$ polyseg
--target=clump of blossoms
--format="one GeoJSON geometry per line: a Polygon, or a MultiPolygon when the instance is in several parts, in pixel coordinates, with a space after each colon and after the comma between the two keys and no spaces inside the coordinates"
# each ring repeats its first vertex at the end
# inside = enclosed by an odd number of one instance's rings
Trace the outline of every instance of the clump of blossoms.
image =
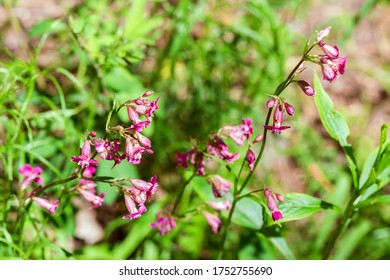
{"type": "Polygon", "coordinates": [[[41,177],[42,169],[38,167],[34,168],[27,164],[21,167],[18,171],[24,176],[20,187],[23,191],[34,183],[38,186],[27,195],[27,198],[35,202],[41,207],[54,214],[59,204],[58,200],[51,202],[44,197],[37,196],[48,188],[56,185],[74,180],[79,180],[78,184],[71,188],[68,192],[80,195],[91,204],[90,209],[100,207],[103,203],[105,193],[98,194],[96,189],[97,181],[108,183],[116,187],[121,189],[124,195],[125,205],[130,214],[123,216],[123,219],[134,219],[139,218],[147,209],[144,204],[150,201],[158,186],[157,177],[153,176],[148,182],[139,179],[125,178],[121,178],[110,180],[106,177],[100,178],[95,175],[100,161],[103,160],[113,161],[113,168],[117,165],[123,162],[139,165],[145,153],[153,153],[151,141],[147,137],[142,134],[143,130],[149,126],[155,113],[158,108],[158,98],[154,101],[147,99],[152,95],[152,91],[147,91],[135,100],[130,100],[119,106],[119,108],[110,113],[106,126],[106,132],[103,138],[97,138],[97,132],[92,132],[88,133],[83,142],[80,155],[71,156],[71,161],[77,163],[78,166],[72,175],[66,179],[44,186],[41,177]],[[111,117],[112,113],[118,113],[122,108],[126,108],[130,123],[129,125],[122,124],[110,127],[111,117]]]}
{"type": "Polygon", "coordinates": [[[42,170],[40,167],[33,167],[29,164],[25,164],[19,168],[19,172],[23,177],[21,185],[21,191],[25,192],[26,202],[30,201],[30,199],[43,209],[47,210],[49,213],[54,214],[59,205],[59,201],[57,200],[51,201],[44,197],[37,196],[37,192],[44,188],[43,180],[41,176],[42,170]],[[27,191],[29,187],[35,187],[31,191],[27,191]]]}
{"type": "MultiPolygon", "coordinates": [[[[113,161],[113,167],[121,163],[126,159],[127,162],[133,164],[140,164],[144,153],[153,153],[151,146],[151,140],[144,136],[141,132],[150,125],[155,112],[158,108],[158,98],[154,101],[147,99],[152,95],[153,91],[147,91],[142,95],[134,100],[130,100],[121,105],[116,111],[116,114],[121,109],[126,107],[130,124],[126,125],[122,124],[111,127],[107,127],[105,138],[96,138],[96,132],[90,133],[84,143],[80,156],[73,156],[71,160],[78,163],[82,169],[84,178],[76,188],[77,191],[83,195],[85,199],[91,202],[91,207],[95,208],[99,206],[103,203],[104,194],[96,195],[96,183],[92,180],[88,180],[95,172],[99,162],[93,158],[97,153],[101,160],[113,161]],[[95,153],[91,156],[91,145],[95,146],[95,153]]],[[[158,186],[157,177],[153,176],[148,182],[138,179],[131,179],[127,178],[114,180],[112,183],[115,187],[121,188],[124,195],[125,203],[126,207],[129,211],[129,215],[123,216],[123,219],[135,219],[140,217],[146,211],[145,202],[150,201],[158,186]],[[130,182],[132,186],[118,184],[124,181],[130,182]]]]}
{"type": "MultiPolygon", "coordinates": [[[[213,194],[216,199],[224,198],[229,192],[232,187],[231,183],[220,175],[211,173],[206,173],[206,167],[216,162],[215,159],[220,159],[228,165],[233,163],[239,159],[239,152],[233,153],[229,148],[224,139],[229,138],[238,146],[243,146],[246,141],[250,146],[257,140],[251,141],[249,137],[253,134],[252,121],[249,117],[248,119],[243,119],[240,125],[233,126],[229,125],[224,126],[216,133],[214,132],[210,133],[207,144],[202,150],[198,147],[193,147],[188,151],[183,153],[177,152],[176,162],[180,167],[187,168],[192,165],[194,169],[194,173],[198,176],[205,176],[208,180],[213,194]]],[[[214,233],[218,233],[221,226],[222,222],[217,211],[226,210],[230,210],[230,202],[227,200],[223,201],[215,201],[208,204],[211,209],[207,210],[199,209],[198,212],[203,215],[214,233]]],[[[164,228],[163,234],[167,233],[174,227],[165,227],[167,219],[162,219],[160,212],[156,217],[156,222],[151,225],[157,228],[162,235],[160,227],[164,228]]],[[[249,166],[253,166],[255,158],[253,153],[248,152],[245,160],[248,162],[249,166]]],[[[175,206],[170,214],[170,219],[174,219],[173,217],[175,206]]],[[[261,138],[255,137],[258,141],[261,138]]]]}

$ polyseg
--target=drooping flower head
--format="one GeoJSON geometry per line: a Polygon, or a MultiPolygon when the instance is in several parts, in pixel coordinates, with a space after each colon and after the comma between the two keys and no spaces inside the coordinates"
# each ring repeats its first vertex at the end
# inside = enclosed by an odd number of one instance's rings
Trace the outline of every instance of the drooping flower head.
{"type": "Polygon", "coordinates": [[[253,134],[252,121],[250,118],[246,119],[242,118],[242,124],[237,126],[231,126],[227,125],[222,127],[218,132],[218,136],[231,138],[238,146],[242,146],[245,140],[249,140],[250,135],[253,134]]]}
{"type": "Polygon", "coordinates": [[[87,139],[84,143],[81,151],[81,155],[79,156],[72,156],[71,161],[76,162],[83,168],[85,168],[89,166],[98,166],[98,162],[95,160],[90,158],[91,156],[91,141],[87,139]]]}
{"type": "Polygon", "coordinates": [[[283,216],[281,212],[278,208],[278,203],[276,202],[276,198],[277,199],[282,202],[284,202],[285,201],[283,196],[279,194],[274,194],[269,188],[265,188],[264,193],[264,194],[266,197],[267,205],[270,211],[271,211],[272,218],[275,222],[276,221],[283,218],[283,216]]]}
{"type": "Polygon", "coordinates": [[[134,125],[135,131],[139,132],[148,127],[153,117],[154,112],[158,109],[158,105],[159,97],[154,102],[145,98],[148,97],[154,92],[150,91],[146,91],[142,96],[137,98],[137,99],[126,102],[125,106],[126,104],[129,119],[134,125]],[[141,116],[144,116],[144,120],[141,119],[141,116]]]}
{"type": "Polygon", "coordinates": [[[24,176],[21,186],[21,189],[24,190],[34,182],[35,182],[40,186],[42,186],[42,179],[40,176],[41,172],[42,174],[42,169],[39,167],[32,168],[32,166],[28,164],[24,164],[26,165],[20,167],[19,169],[19,173],[23,176],[24,176]]]}
{"type": "Polygon", "coordinates": [[[198,151],[194,148],[193,147],[190,151],[183,153],[177,152],[176,155],[176,163],[182,167],[184,168],[188,168],[188,164],[189,162],[195,167],[198,176],[203,176],[205,172],[205,164],[204,155],[203,153],[198,151]]]}
{"type": "Polygon", "coordinates": [[[278,100],[278,102],[275,102],[273,111],[274,109],[273,120],[273,124],[272,126],[268,125],[265,125],[264,128],[268,130],[270,130],[274,133],[276,133],[280,134],[282,131],[287,129],[291,127],[282,125],[283,121],[283,112],[285,109],[283,105],[284,102],[282,100],[281,104],[278,100]]]}
{"type": "Polygon", "coordinates": [[[132,186],[126,186],[123,188],[125,199],[125,203],[126,207],[130,214],[123,216],[123,219],[135,219],[141,217],[141,214],[147,211],[147,209],[145,205],[146,201],[150,201],[152,196],[155,192],[158,186],[157,177],[153,176],[149,182],[144,181],[139,179],[128,179],[132,186]]]}
{"type": "Polygon", "coordinates": [[[254,165],[256,158],[255,154],[254,153],[251,149],[249,149],[246,155],[245,159],[248,163],[248,168],[249,166],[250,170],[253,170],[254,169],[254,165]]]}
{"type": "Polygon", "coordinates": [[[232,154],[228,149],[228,147],[223,140],[214,133],[208,143],[207,149],[207,153],[213,156],[215,156],[227,162],[228,163],[232,163],[239,158],[239,153],[232,154]]]}
{"type": "Polygon", "coordinates": [[[40,207],[48,211],[52,214],[55,214],[56,210],[57,209],[59,205],[59,201],[57,200],[53,201],[55,202],[50,202],[50,201],[44,198],[34,196],[33,198],[32,196],[32,200],[37,203],[40,207]]]}
{"type": "Polygon", "coordinates": [[[214,214],[211,213],[207,211],[203,211],[202,213],[206,219],[213,232],[213,233],[217,234],[220,231],[222,222],[218,215],[214,214]]]}

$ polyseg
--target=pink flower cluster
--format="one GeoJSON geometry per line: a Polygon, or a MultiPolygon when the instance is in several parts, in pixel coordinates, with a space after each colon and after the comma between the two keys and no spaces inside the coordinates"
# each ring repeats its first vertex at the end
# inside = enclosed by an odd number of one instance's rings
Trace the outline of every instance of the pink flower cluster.
{"type": "Polygon", "coordinates": [[[29,197],[42,208],[48,211],[52,214],[54,214],[59,205],[59,201],[57,200],[52,202],[45,198],[36,196],[37,191],[44,187],[42,177],[40,177],[42,170],[39,166],[34,168],[28,164],[23,165],[25,166],[20,167],[18,171],[23,177],[21,185],[21,189],[24,191],[35,183],[38,185],[29,193],[28,197],[29,197]]]}
{"type": "Polygon", "coordinates": [[[202,211],[202,215],[203,214],[213,233],[217,234],[220,230],[221,228],[222,222],[218,215],[215,211],[229,210],[231,209],[231,205],[230,201],[227,199],[223,201],[215,201],[206,203],[214,210],[214,213],[210,212],[206,210],[202,211]]]}
{"type": "Polygon", "coordinates": [[[267,107],[274,110],[273,119],[273,126],[267,125],[264,126],[265,129],[270,130],[274,133],[279,133],[279,134],[284,130],[285,130],[291,127],[282,125],[283,121],[283,112],[287,112],[288,115],[292,116],[295,114],[295,110],[293,106],[288,103],[283,99],[279,97],[275,96],[267,102],[267,107]]]}
{"type": "Polygon", "coordinates": [[[151,223],[150,226],[153,228],[157,228],[161,236],[165,235],[169,233],[174,229],[176,228],[176,223],[173,217],[170,213],[167,213],[166,216],[162,216],[162,212],[161,211],[157,213],[156,218],[156,222],[151,223]]]}
{"type": "Polygon", "coordinates": [[[324,54],[320,55],[319,62],[321,66],[322,71],[323,75],[323,79],[332,82],[337,78],[338,73],[344,74],[346,65],[347,57],[339,57],[339,50],[337,46],[331,46],[326,44],[322,39],[327,36],[330,32],[331,27],[328,27],[323,30],[319,32],[317,38],[318,44],[324,54]]]}
{"type": "Polygon", "coordinates": [[[133,186],[124,186],[123,191],[124,191],[126,208],[130,213],[122,218],[124,219],[135,219],[140,217],[148,209],[144,206],[146,201],[150,202],[153,195],[157,189],[158,185],[156,176],[153,176],[149,182],[144,181],[139,179],[128,179],[133,186]]]}
{"type": "MultiPolygon", "coordinates": [[[[158,98],[154,101],[146,99],[152,95],[153,91],[146,91],[143,95],[134,100],[129,100],[121,106],[126,107],[130,124],[129,126],[118,125],[109,129],[108,134],[117,134],[121,138],[95,138],[97,133],[93,132],[89,133],[87,138],[84,143],[80,155],[71,157],[71,161],[76,162],[83,170],[83,177],[91,178],[96,171],[98,165],[98,161],[92,158],[91,149],[91,145],[94,145],[96,152],[102,160],[114,161],[114,167],[125,159],[130,163],[139,165],[145,153],[154,153],[151,149],[151,140],[140,133],[150,124],[154,114],[158,108],[158,98]],[[124,144],[123,152],[121,153],[122,144],[121,139],[124,144]]],[[[158,185],[156,179],[156,175],[148,182],[136,179],[129,179],[133,187],[123,186],[123,190],[125,197],[125,203],[130,215],[122,217],[125,219],[134,219],[140,217],[146,210],[145,201],[150,200],[158,185]]],[[[96,195],[95,183],[90,180],[81,180],[79,186],[75,189],[91,202],[93,208],[100,206],[103,202],[104,194],[96,195]]]]}
{"type": "Polygon", "coordinates": [[[245,140],[249,140],[251,134],[253,134],[252,121],[250,118],[242,120],[242,124],[237,126],[225,126],[220,129],[217,134],[212,132],[210,137],[205,151],[199,151],[193,147],[189,152],[183,153],[177,152],[176,160],[177,164],[184,168],[188,168],[188,163],[190,163],[194,166],[197,171],[198,176],[202,176],[205,172],[205,156],[213,156],[223,160],[227,163],[232,163],[237,160],[239,156],[238,152],[233,154],[229,150],[228,146],[222,138],[231,138],[238,146],[242,146],[245,140]]]}
{"type": "MultiPolygon", "coordinates": [[[[250,136],[253,134],[252,121],[250,118],[242,120],[241,124],[236,126],[226,125],[219,129],[218,133],[211,132],[206,148],[201,152],[194,147],[189,151],[184,153],[177,152],[176,163],[184,168],[188,168],[189,164],[193,165],[198,176],[203,176],[205,173],[205,168],[206,160],[210,160],[214,157],[222,160],[229,164],[235,162],[239,157],[239,152],[232,153],[224,140],[226,138],[230,138],[237,146],[242,146],[246,140],[251,144],[261,141],[261,137],[257,137],[253,142],[250,142],[250,136]]],[[[218,233],[220,229],[222,221],[217,214],[212,212],[225,210],[229,210],[231,206],[229,200],[222,201],[224,202],[219,201],[207,203],[215,211],[211,212],[203,209],[201,212],[204,216],[211,227],[214,233],[218,233]]],[[[209,179],[214,197],[219,198],[228,194],[232,186],[230,182],[215,173],[214,175],[209,175],[209,179]]],[[[255,155],[251,149],[248,149],[245,159],[248,163],[251,170],[253,169],[255,160],[255,155]]]]}

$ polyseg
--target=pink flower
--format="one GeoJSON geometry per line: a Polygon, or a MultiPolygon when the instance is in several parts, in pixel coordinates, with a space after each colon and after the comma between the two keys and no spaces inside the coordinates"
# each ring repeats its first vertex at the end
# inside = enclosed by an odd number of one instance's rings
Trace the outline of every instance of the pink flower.
{"type": "Polygon", "coordinates": [[[157,177],[153,176],[149,182],[137,179],[131,179],[129,180],[133,187],[127,186],[123,187],[125,198],[125,203],[127,208],[129,212],[129,215],[123,217],[123,219],[132,219],[139,218],[142,213],[146,212],[145,202],[148,201],[150,202],[152,196],[155,192],[158,186],[157,177]]]}
{"type": "Polygon", "coordinates": [[[328,36],[331,30],[331,27],[327,27],[319,32],[318,33],[317,37],[317,41],[321,41],[324,37],[328,36]]]}
{"type": "Polygon", "coordinates": [[[100,195],[97,195],[93,192],[89,190],[82,188],[80,188],[78,189],[80,193],[85,199],[91,203],[91,208],[95,208],[100,207],[103,203],[105,193],[101,193],[100,195]]]}
{"type": "Polygon", "coordinates": [[[231,186],[230,182],[224,179],[218,175],[215,175],[209,179],[210,184],[211,182],[213,194],[216,198],[221,197],[227,194],[229,191],[231,187],[231,186]]]}
{"type": "Polygon", "coordinates": [[[310,85],[310,84],[303,80],[301,80],[297,81],[297,82],[299,86],[302,90],[307,96],[313,96],[315,94],[314,90],[310,85]]]}
{"type": "Polygon", "coordinates": [[[295,113],[295,108],[293,106],[286,102],[283,103],[286,111],[288,115],[293,116],[295,113]]]}
{"type": "Polygon", "coordinates": [[[145,193],[147,199],[150,203],[152,195],[154,194],[157,189],[158,185],[157,181],[157,177],[156,175],[152,177],[151,178],[149,182],[148,182],[138,179],[130,179],[131,184],[138,190],[145,193]]]}
{"type": "Polygon", "coordinates": [[[323,79],[331,82],[335,80],[337,77],[338,73],[343,74],[344,74],[347,59],[348,58],[344,57],[333,59],[327,56],[323,56],[325,57],[321,57],[320,61],[322,73],[323,75],[323,79]]]}
{"type": "Polygon", "coordinates": [[[71,161],[76,162],[83,168],[85,168],[89,166],[98,166],[98,162],[96,160],[92,159],[90,159],[91,153],[91,142],[90,140],[86,140],[84,143],[81,151],[81,155],[77,157],[76,156],[72,156],[71,161]]]}
{"type": "Polygon", "coordinates": [[[120,163],[126,156],[127,155],[122,155],[122,157],[119,153],[120,147],[120,140],[115,138],[115,139],[106,140],[102,139],[96,139],[92,142],[95,146],[96,152],[98,152],[101,159],[106,160],[114,161],[114,166],[120,163]]]}
{"type": "Polygon", "coordinates": [[[38,183],[39,186],[42,186],[42,179],[39,175],[42,173],[42,169],[39,167],[32,168],[31,165],[27,164],[25,164],[25,165],[19,168],[19,173],[23,176],[24,176],[21,186],[21,189],[24,190],[34,182],[38,183]]]}
{"type": "Polygon", "coordinates": [[[283,196],[279,194],[275,195],[272,191],[269,190],[269,188],[265,188],[264,193],[265,197],[266,195],[267,205],[268,207],[271,212],[272,217],[274,221],[276,221],[283,218],[282,214],[278,208],[278,205],[275,199],[275,197],[280,201],[284,201],[284,197],[283,196]]]}
{"type": "Polygon", "coordinates": [[[218,216],[207,211],[203,211],[203,213],[202,213],[205,217],[213,232],[216,234],[220,231],[222,222],[218,216]]]}
{"type": "Polygon", "coordinates": [[[42,208],[49,211],[51,214],[55,214],[56,210],[59,205],[59,201],[57,200],[56,200],[53,202],[51,202],[46,199],[38,197],[32,197],[32,200],[35,202],[42,208]]]}
{"type": "Polygon", "coordinates": [[[203,153],[199,152],[194,148],[192,148],[189,152],[183,153],[177,152],[176,161],[177,164],[184,168],[188,168],[188,160],[194,166],[197,171],[197,175],[200,176],[204,175],[205,170],[205,166],[204,157],[203,153]]]}
{"type": "Polygon", "coordinates": [[[274,107],[276,103],[276,99],[274,98],[270,99],[269,99],[266,104],[268,108],[273,108],[274,107]]]}
{"type": "Polygon", "coordinates": [[[208,205],[212,207],[214,209],[218,211],[225,210],[230,210],[231,208],[231,204],[229,200],[227,199],[223,201],[218,201],[208,202],[208,205]]]}
{"type": "Polygon", "coordinates": [[[133,196],[132,196],[129,194],[125,194],[125,204],[128,211],[129,211],[129,215],[123,216],[122,219],[135,219],[141,217],[142,214],[147,210],[144,204],[139,204],[138,207],[138,209],[136,205],[133,196]]]}
{"type": "Polygon", "coordinates": [[[238,146],[242,146],[244,141],[249,139],[250,135],[253,134],[252,121],[249,117],[248,119],[242,119],[242,124],[237,126],[224,126],[218,131],[218,135],[231,138],[238,146]]]}
{"type": "Polygon", "coordinates": [[[228,148],[224,141],[215,134],[213,134],[213,138],[209,140],[209,142],[207,148],[207,153],[211,155],[215,156],[227,162],[227,163],[231,163],[238,159],[239,157],[239,153],[232,154],[228,149],[228,148]]]}
{"type": "Polygon", "coordinates": [[[154,113],[158,108],[157,104],[160,98],[157,98],[154,102],[144,98],[151,95],[152,93],[151,91],[147,91],[140,97],[127,103],[127,110],[129,119],[134,125],[134,127],[137,132],[141,131],[147,127],[150,123],[154,113]],[[146,117],[146,120],[141,120],[141,116],[146,117]]]}
{"type": "Polygon", "coordinates": [[[249,166],[250,170],[253,170],[254,169],[254,165],[256,158],[255,154],[254,153],[251,149],[249,149],[246,155],[246,158],[245,158],[248,163],[248,168],[249,166]]]}
{"type": "Polygon", "coordinates": [[[277,104],[275,110],[274,108],[274,112],[273,121],[274,121],[273,126],[269,126],[269,125],[264,126],[265,129],[270,130],[274,133],[279,133],[279,135],[282,131],[287,129],[291,127],[289,126],[284,126],[282,125],[283,121],[283,108],[281,104],[277,104]]]}
{"type": "Polygon", "coordinates": [[[151,149],[142,147],[137,139],[136,139],[131,136],[127,136],[126,139],[125,153],[128,160],[128,162],[135,164],[140,164],[142,157],[145,152],[151,153],[152,155],[153,151],[151,149]]]}
{"type": "Polygon", "coordinates": [[[161,214],[161,211],[157,213],[156,218],[157,221],[150,224],[151,227],[153,228],[157,228],[161,236],[168,234],[172,229],[176,228],[176,223],[172,216],[168,212],[167,216],[163,217],[161,214]]]}
{"type": "Polygon", "coordinates": [[[338,58],[339,54],[339,51],[337,46],[333,46],[333,47],[328,45],[323,41],[321,40],[318,44],[327,57],[331,58],[329,59],[334,59],[338,58]]]}

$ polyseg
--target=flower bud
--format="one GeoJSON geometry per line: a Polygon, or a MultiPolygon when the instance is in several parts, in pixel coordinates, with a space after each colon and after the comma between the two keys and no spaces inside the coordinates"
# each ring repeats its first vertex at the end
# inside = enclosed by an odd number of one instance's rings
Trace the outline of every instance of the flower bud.
{"type": "Polygon", "coordinates": [[[283,195],[276,193],[275,195],[278,201],[283,202],[285,202],[285,199],[283,195]]]}
{"type": "Polygon", "coordinates": [[[286,102],[284,102],[284,106],[286,110],[287,113],[291,116],[293,116],[295,114],[295,110],[293,106],[286,102]]]}
{"type": "Polygon", "coordinates": [[[269,100],[268,99],[267,103],[266,103],[268,108],[271,108],[275,106],[276,100],[273,98],[269,100]]]}
{"type": "Polygon", "coordinates": [[[299,86],[302,90],[307,96],[313,96],[315,94],[314,90],[310,85],[310,84],[303,80],[300,80],[297,82],[299,86]]]}
{"type": "Polygon", "coordinates": [[[333,46],[333,47],[326,44],[324,41],[321,41],[318,43],[322,50],[325,54],[327,56],[331,59],[335,59],[338,58],[339,55],[339,51],[337,46],[333,46]]]}
{"type": "Polygon", "coordinates": [[[327,36],[328,36],[331,30],[331,29],[330,25],[329,27],[327,27],[324,29],[318,32],[317,39],[318,43],[320,41],[327,36]]]}
{"type": "Polygon", "coordinates": [[[259,135],[254,139],[253,144],[256,143],[261,142],[263,139],[263,135],[259,135]]]}
{"type": "Polygon", "coordinates": [[[145,92],[142,96],[143,97],[148,97],[152,95],[153,93],[153,91],[149,90],[145,92]]]}

